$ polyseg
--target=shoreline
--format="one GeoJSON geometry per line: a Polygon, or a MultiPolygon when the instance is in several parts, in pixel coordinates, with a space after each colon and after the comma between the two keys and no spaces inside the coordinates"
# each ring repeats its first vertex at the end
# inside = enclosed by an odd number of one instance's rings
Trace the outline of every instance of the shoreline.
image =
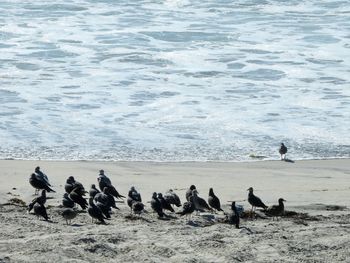
{"type": "MultiPolygon", "coordinates": [[[[168,164],[175,163],[232,163],[240,163],[269,162],[273,162],[277,161],[280,162],[283,160],[277,159],[260,158],[256,157],[252,158],[249,160],[222,160],[224,161],[216,160],[184,160],[174,161],[164,160],[166,161],[158,160],[120,160],[98,159],[70,159],[72,160],[64,159],[37,159],[13,158],[0,158],[0,161],[36,161],[41,162],[39,161],[50,162],[98,162],[105,163],[103,162],[120,163],[126,163],[130,162],[141,163],[170,163],[168,164]]],[[[315,158],[293,159],[286,158],[288,161],[295,162],[316,161],[339,160],[350,160],[349,155],[344,157],[337,157],[315,158]]]]}

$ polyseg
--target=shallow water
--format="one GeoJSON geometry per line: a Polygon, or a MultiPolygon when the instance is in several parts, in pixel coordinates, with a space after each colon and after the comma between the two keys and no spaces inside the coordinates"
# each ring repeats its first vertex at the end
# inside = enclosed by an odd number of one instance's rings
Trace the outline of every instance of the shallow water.
{"type": "Polygon", "coordinates": [[[292,159],[350,157],[350,1],[236,1],[68,1],[0,1],[0,158],[87,159],[181,161],[236,161],[249,160],[251,154],[262,155],[269,159],[278,158],[279,142],[286,142],[292,159]]]}

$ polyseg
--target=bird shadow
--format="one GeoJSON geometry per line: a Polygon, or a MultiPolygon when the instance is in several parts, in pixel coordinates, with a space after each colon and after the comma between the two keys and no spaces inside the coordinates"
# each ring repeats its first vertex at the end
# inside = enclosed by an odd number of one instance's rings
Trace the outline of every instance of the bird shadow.
{"type": "Polygon", "coordinates": [[[285,162],[291,163],[295,163],[295,161],[290,159],[286,159],[288,158],[284,159],[285,162]]]}
{"type": "Polygon", "coordinates": [[[204,222],[189,220],[191,221],[188,221],[187,225],[195,227],[205,227],[213,225],[213,223],[208,222],[204,222]]]}
{"type": "Polygon", "coordinates": [[[212,221],[215,220],[215,215],[213,214],[202,214],[201,217],[206,220],[208,221],[212,221]]]}
{"type": "Polygon", "coordinates": [[[165,213],[165,217],[169,219],[178,219],[178,217],[172,215],[166,214],[165,213]]]}
{"type": "Polygon", "coordinates": [[[72,224],[69,226],[76,227],[80,227],[85,226],[83,224],[79,224],[75,223],[76,224],[72,224]]]}
{"type": "Polygon", "coordinates": [[[141,216],[129,215],[127,215],[123,218],[134,221],[136,220],[140,220],[144,221],[148,223],[151,223],[152,221],[148,219],[141,216]]]}

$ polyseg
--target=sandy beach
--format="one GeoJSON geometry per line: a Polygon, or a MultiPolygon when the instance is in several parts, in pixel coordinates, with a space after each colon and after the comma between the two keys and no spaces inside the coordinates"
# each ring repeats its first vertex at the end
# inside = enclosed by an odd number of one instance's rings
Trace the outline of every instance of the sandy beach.
{"type": "Polygon", "coordinates": [[[0,213],[2,234],[0,238],[0,262],[196,262],[350,262],[350,159],[345,159],[286,162],[278,161],[235,163],[194,162],[178,163],[126,162],[44,161],[1,160],[0,165],[2,173],[0,177],[0,213]],[[194,215],[191,222],[179,217],[168,220],[160,220],[151,211],[149,201],[153,192],[164,192],[171,187],[185,202],[185,192],[191,184],[195,184],[201,197],[207,200],[209,187],[213,187],[216,194],[220,199],[225,211],[229,211],[229,201],[234,200],[246,210],[250,209],[247,199],[247,187],[254,187],[254,193],[262,199],[268,206],[276,204],[279,197],[286,199],[286,210],[305,214],[295,217],[282,217],[278,221],[271,218],[241,219],[241,229],[235,229],[234,226],[218,222],[225,216],[221,213],[216,214],[204,213],[194,215]],[[135,186],[141,194],[148,212],[136,219],[129,217],[129,209],[125,203],[117,203],[121,211],[115,211],[107,225],[92,224],[87,213],[81,212],[73,221],[72,225],[67,226],[60,214],[62,210],[60,206],[64,189],[65,180],[72,175],[88,189],[92,183],[97,183],[96,179],[100,168],[104,170],[120,193],[126,195],[131,186],[135,186]],[[56,193],[49,193],[47,205],[51,221],[38,220],[35,215],[26,213],[26,207],[10,203],[13,198],[23,200],[27,205],[33,198],[34,190],[28,182],[29,176],[37,165],[47,174],[56,193]]]}

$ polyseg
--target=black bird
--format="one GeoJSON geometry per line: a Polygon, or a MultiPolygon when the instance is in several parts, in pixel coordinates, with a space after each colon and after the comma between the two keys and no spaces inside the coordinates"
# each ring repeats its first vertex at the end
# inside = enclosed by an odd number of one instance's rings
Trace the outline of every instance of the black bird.
{"type": "Polygon", "coordinates": [[[181,206],[181,202],[179,196],[171,189],[170,189],[164,194],[164,198],[169,204],[173,205],[177,205],[175,206],[179,207],[181,206]]]}
{"type": "Polygon", "coordinates": [[[140,215],[144,210],[144,204],[142,202],[138,201],[133,201],[131,208],[133,213],[136,214],[140,215]]]}
{"type": "Polygon", "coordinates": [[[37,190],[43,190],[43,189],[47,191],[48,192],[56,192],[52,189],[51,189],[45,181],[40,179],[33,173],[30,177],[29,182],[36,190],[35,193],[36,191],[35,195],[36,193],[37,195],[37,190]]]}
{"type": "Polygon", "coordinates": [[[209,191],[209,193],[208,202],[211,207],[219,211],[224,211],[221,208],[221,206],[219,198],[214,194],[213,189],[214,188],[210,188],[209,191]]]}
{"type": "Polygon", "coordinates": [[[267,208],[266,213],[268,215],[274,217],[272,218],[277,217],[283,215],[284,211],[284,202],[287,201],[282,198],[279,198],[278,201],[279,204],[278,205],[274,205],[270,207],[267,208]]]}
{"type": "Polygon", "coordinates": [[[96,194],[93,201],[101,203],[109,208],[112,207],[119,210],[119,209],[116,205],[116,203],[114,197],[108,192],[108,188],[106,186],[103,190],[103,192],[101,193],[96,194]]]}
{"type": "Polygon", "coordinates": [[[73,176],[69,176],[67,180],[66,179],[65,190],[69,195],[71,192],[71,191],[75,190],[76,193],[82,196],[84,196],[86,192],[84,187],[80,182],[76,181],[74,177],[73,176]]]}
{"type": "Polygon", "coordinates": [[[280,147],[279,152],[281,156],[281,160],[285,160],[287,151],[288,151],[287,147],[283,144],[285,143],[283,143],[282,142],[280,147]]]}
{"type": "MultiPolygon", "coordinates": [[[[180,215],[182,215],[180,216],[186,215],[186,218],[188,215],[190,220],[192,214],[195,210],[195,208],[194,204],[190,201],[187,202],[185,202],[182,207],[183,208],[182,211],[175,213],[180,215]]],[[[194,198],[192,197],[191,197],[190,200],[194,198]]]]}
{"type": "Polygon", "coordinates": [[[47,175],[45,174],[41,171],[39,166],[35,168],[35,173],[39,179],[41,179],[45,181],[49,187],[50,186],[52,185],[49,182],[47,175]]]}
{"type": "Polygon", "coordinates": [[[110,192],[110,188],[106,187],[103,189],[103,193],[106,197],[108,201],[108,203],[107,203],[109,206],[119,210],[119,209],[116,205],[115,199],[114,198],[111,194],[110,192]]]}
{"type": "Polygon", "coordinates": [[[191,185],[190,187],[186,192],[186,199],[188,202],[191,195],[192,197],[192,191],[196,189],[196,186],[195,185],[191,185]]]}
{"type": "Polygon", "coordinates": [[[74,203],[77,203],[84,211],[87,208],[88,204],[85,198],[84,198],[78,193],[77,193],[75,189],[74,189],[70,192],[69,197],[74,203]]]}
{"type": "Polygon", "coordinates": [[[122,199],[126,197],[122,195],[118,193],[118,192],[113,185],[109,185],[109,186],[104,187],[107,188],[109,193],[113,196],[119,199],[122,199]]]}
{"type": "Polygon", "coordinates": [[[207,202],[202,198],[198,196],[198,193],[196,189],[195,189],[193,190],[192,191],[192,197],[191,196],[190,199],[192,198],[194,206],[195,206],[195,210],[202,212],[206,210],[208,210],[212,211],[212,210],[209,206],[207,202]]]}
{"type": "Polygon", "coordinates": [[[105,220],[105,218],[102,212],[94,203],[93,199],[90,196],[89,201],[89,203],[88,212],[92,219],[92,223],[94,218],[95,219],[99,220],[101,223],[105,224],[104,218],[105,220]]]}
{"type": "Polygon", "coordinates": [[[92,183],[91,188],[89,192],[89,196],[93,198],[94,198],[96,194],[100,193],[100,192],[96,187],[94,183],[93,185],[92,183]]]}
{"type": "Polygon", "coordinates": [[[236,228],[239,229],[240,218],[239,215],[237,208],[234,201],[233,203],[232,201],[231,208],[232,212],[230,212],[227,216],[228,223],[231,224],[235,225],[236,228]]]}
{"type": "Polygon", "coordinates": [[[98,175],[97,182],[98,180],[100,190],[103,191],[104,188],[108,186],[111,186],[112,184],[110,179],[105,175],[104,170],[100,170],[99,173],[99,177],[98,175]]]}
{"type": "Polygon", "coordinates": [[[67,208],[73,208],[75,203],[69,198],[69,194],[68,193],[64,193],[62,201],[62,205],[67,208]]]}
{"type": "Polygon", "coordinates": [[[115,197],[119,199],[125,198],[125,196],[121,195],[112,184],[110,179],[104,174],[104,170],[100,170],[100,171],[99,175],[97,179],[99,186],[99,187],[102,192],[105,187],[109,188],[109,193],[115,197]]]}
{"type": "Polygon", "coordinates": [[[157,197],[157,193],[155,191],[152,196],[151,202],[151,206],[153,210],[157,213],[159,217],[164,217],[164,213],[163,211],[161,202],[159,201],[157,197]]]}
{"type": "Polygon", "coordinates": [[[39,218],[40,216],[44,218],[47,222],[49,218],[48,217],[47,212],[45,206],[38,203],[35,203],[34,208],[33,206],[35,215],[39,218]]]}
{"type": "Polygon", "coordinates": [[[261,199],[253,194],[253,188],[251,187],[247,190],[249,191],[248,198],[248,202],[252,205],[252,209],[251,211],[253,216],[253,212],[257,206],[258,207],[263,208],[265,211],[267,208],[267,207],[261,200],[261,199]]]}
{"type": "Polygon", "coordinates": [[[158,200],[160,201],[162,209],[172,211],[170,212],[175,212],[173,208],[169,202],[168,204],[168,201],[164,199],[161,193],[158,193],[158,200]]]}
{"type": "Polygon", "coordinates": [[[33,208],[36,203],[43,205],[46,203],[46,190],[42,190],[41,195],[41,196],[34,198],[30,204],[28,206],[28,212],[30,212],[33,208]]]}
{"type": "Polygon", "coordinates": [[[135,188],[136,187],[131,187],[131,188],[128,193],[127,203],[131,210],[132,210],[132,204],[135,202],[141,202],[142,204],[142,199],[140,193],[137,192],[135,188]]]}
{"type": "Polygon", "coordinates": [[[110,219],[111,217],[111,210],[110,206],[109,206],[105,204],[100,202],[96,202],[95,204],[101,211],[105,217],[106,219],[110,219]]]}
{"type": "Polygon", "coordinates": [[[71,224],[71,220],[73,219],[77,216],[77,212],[74,210],[70,208],[66,208],[61,212],[63,213],[61,213],[64,219],[66,220],[66,225],[71,224]]]}

